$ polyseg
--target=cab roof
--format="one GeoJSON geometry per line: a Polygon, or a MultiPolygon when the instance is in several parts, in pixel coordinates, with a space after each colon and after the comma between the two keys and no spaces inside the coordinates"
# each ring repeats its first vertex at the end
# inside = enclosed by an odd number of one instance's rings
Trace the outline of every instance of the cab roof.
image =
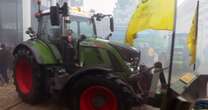
{"type": "MultiPolygon", "coordinates": [[[[77,9],[78,10],[72,9],[69,10],[70,16],[74,16],[86,18],[91,18],[92,14],[82,11],[80,11],[77,9]]],[[[49,15],[50,14],[50,10],[48,8],[47,10],[43,10],[41,13],[41,15],[49,15]]]]}

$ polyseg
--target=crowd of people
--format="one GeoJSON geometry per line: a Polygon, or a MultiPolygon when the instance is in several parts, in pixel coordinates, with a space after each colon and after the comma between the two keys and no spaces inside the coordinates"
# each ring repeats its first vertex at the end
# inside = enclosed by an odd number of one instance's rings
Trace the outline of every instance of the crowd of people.
{"type": "Polygon", "coordinates": [[[8,85],[10,82],[10,77],[12,73],[11,71],[12,69],[12,64],[13,60],[12,53],[12,49],[8,46],[4,45],[6,44],[1,43],[0,46],[0,86],[8,85]]]}

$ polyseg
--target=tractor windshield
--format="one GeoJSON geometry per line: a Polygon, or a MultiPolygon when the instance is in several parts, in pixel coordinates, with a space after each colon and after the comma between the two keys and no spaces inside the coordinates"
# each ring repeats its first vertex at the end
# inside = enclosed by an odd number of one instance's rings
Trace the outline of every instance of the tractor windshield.
{"type": "Polygon", "coordinates": [[[90,17],[80,16],[75,15],[71,15],[70,18],[70,22],[68,22],[67,26],[67,30],[73,30],[78,35],[77,37],[81,35],[85,35],[87,37],[91,37],[95,36],[95,32],[94,32],[92,20],[91,21],[90,17]]]}
{"type": "Polygon", "coordinates": [[[90,37],[94,36],[93,27],[92,22],[87,20],[88,21],[83,21],[79,22],[80,28],[80,34],[82,35],[83,34],[90,37]]]}
{"type": "Polygon", "coordinates": [[[92,37],[95,36],[94,30],[93,29],[93,25],[90,19],[87,18],[75,17],[76,16],[72,17],[70,22],[67,24],[67,30],[71,30],[78,35],[84,35],[88,37],[92,37]]]}

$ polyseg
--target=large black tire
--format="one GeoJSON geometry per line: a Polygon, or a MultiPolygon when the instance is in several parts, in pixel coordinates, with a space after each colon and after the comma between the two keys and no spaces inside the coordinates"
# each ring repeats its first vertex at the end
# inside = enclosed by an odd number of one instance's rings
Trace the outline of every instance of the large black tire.
{"type": "Polygon", "coordinates": [[[130,110],[131,108],[127,102],[125,94],[122,91],[123,85],[121,84],[121,80],[118,79],[114,77],[111,77],[111,75],[86,75],[81,78],[78,81],[74,82],[74,84],[71,89],[70,101],[70,106],[72,110],[130,110]]]}
{"type": "Polygon", "coordinates": [[[15,58],[14,63],[14,82],[16,89],[17,92],[20,98],[25,102],[31,104],[36,104],[40,102],[43,98],[44,94],[44,85],[43,80],[44,82],[44,77],[42,73],[40,65],[38,65],[31,51],[25,47],[20,47],[14,54],[15,58]]]}

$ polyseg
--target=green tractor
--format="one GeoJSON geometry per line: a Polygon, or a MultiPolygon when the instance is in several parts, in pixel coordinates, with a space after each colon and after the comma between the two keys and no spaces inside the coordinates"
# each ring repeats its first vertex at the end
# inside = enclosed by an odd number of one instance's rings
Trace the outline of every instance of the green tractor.
{"type": "MultiPolygon", "coordinates": [[[[162,63],[156,63],[153,67],[149,68],[143,65],[139,65],[140,57],[140,52],[133,48],[119,43],[112,42],[108,40],[111,36],[114,29],[113,22],[113,17],[110,15],[97,14],[91,15],[84,13],[79,10],[71,10],[65,2],[62,7],[56,4],[51,6],[49,10],[41,11],[40,9],[36,16],[38,20],[38,31],[34,32],[30,27],[26,33],[32,38],[20,44],[15,48],[13,53],[15,58],[14,67],[14,83],[19,96],[25,103],[35,104],[40,102],[49,96],[58,96],[61,92],[66,96],[68,104],[72,110],[130,110],[134,107],[144,103],[148,103],[148,90],[155,90],[159,78],[163,79],[161,82],[163,87],[167,86],[163,73],[162,63]],[[109,18],[110,25],[109,27],[112,32],[107,36],[101,36],[97,35],[97,31],[96,22],[101,22],[103,18],[109,18]],[[155,69],[153,77],[152,75],[152,69],[155,69]]],[[[150,100],[151,104],[159,107],[162,106],[160,102],[162,101],[160,96],[150,100]]],[[[40,2],[38,2],[39,6],[40,7],[40,2]]]]}
{"type": "MultiPolygon", "coordinates": [[[[132,106],[140,104],[140,99],[132,87],[129,82],[129,77],[136,72],[139,63],[140,53],[131,47],[111,42],[97,36],[96,33],[96,21],[101,21],[103,18],[108,17],[111,25],[109,26],[113,32],[113,19],[111,15],[95,14],[89,17],[87,14],[76,11],[70,10],[65,2],[63,7],[56,6],[51,6],[50,10],[40,11],[36,14],[39,23],[38,26],[38,33],[34,32],[30,27],[26,33],[31,37],[28,41],[23,42],[16,47],[13,53],[15,58],[14,73],[14,82],[19,95],[24,102],[32,104],[39,103],[44,97],[49,95],[52,96],[63,91],[67,91],[67,95],[69,98],[69,105],[71,105],[72,110],[130,110],[132,106]]],[[[109,39],[110,34],[105,39],[109,39]]]]}

